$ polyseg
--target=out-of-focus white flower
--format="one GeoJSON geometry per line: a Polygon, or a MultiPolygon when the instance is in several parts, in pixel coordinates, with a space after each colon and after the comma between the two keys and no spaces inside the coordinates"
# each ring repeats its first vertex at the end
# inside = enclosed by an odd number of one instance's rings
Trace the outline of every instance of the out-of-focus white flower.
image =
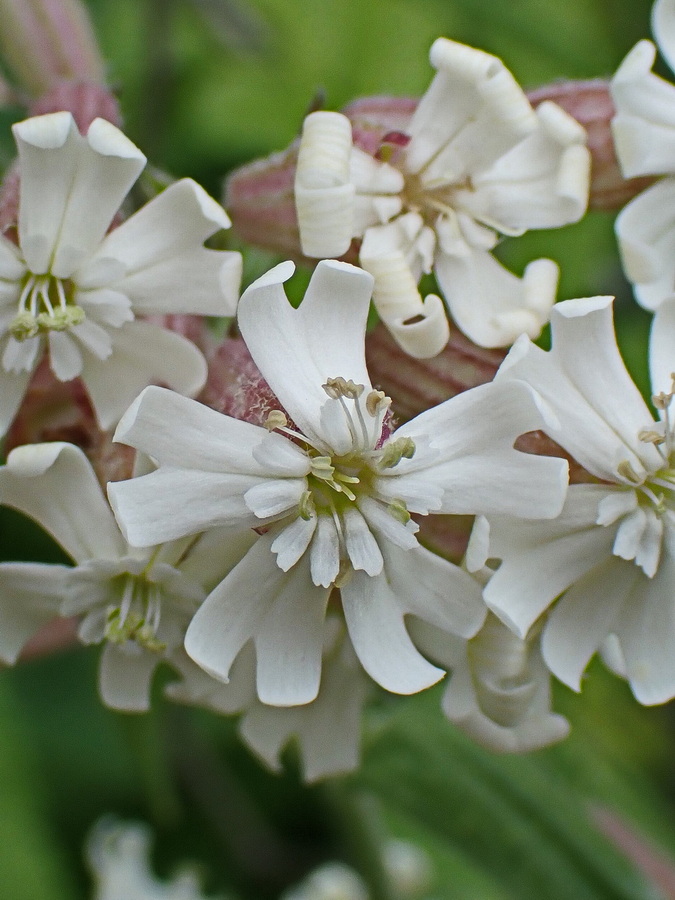
{"type": "Polygon", "coordinates": [[[80,449],[67,443],[20,446],[10,453],[6,466],[0,468],[0,502],[29,516],[50,533],[75,563],[75,567],[35,563],[0,563],[0,658],[9,664],[15,662],[24,644],[42,625],[57,616],[82,616],[78,635],[84,644],[105,642],[100,664],[99,687],[103,702],[118,709],[140,711],[149,708],[150,681],[155,668],[164,656],[181,646],[190,619],[210,590],[250,546],[255,537],[249,530],[199,536],[141,550],[127,546],[88,461],[80,449]]]}
{"type": "Polygon", "coordinates": [[[564,717],[551,711],[550,674],[541,657],[538,634],[523,640],[510,630],[494,615],[490,613],[478,634],[467,642],[417,621],[411,628],[412,636],[420,648],[436,662],[453,672],[441,704],[447,718],[481,745],[498,752],[520,753],[529,752],[562,740],[569,732],[569,724],[564,717]]]}
{"type": "Polygon", "coordinates": [[[53,373],[62,382],[81,376],[102,428],[110,428],[142,388],[152,381],[163,381],[182,393],[195,394],[206,380],[206,362],[195,346],[179,335],[136,318],[147,314],[184,313],[231,316],[235,310],[241,267],[241,255],[205,249],[204,240],[230,223],[223,209],[189,178],[172,185],[125,222],[105,235],[122,201],[146,163],[145,157],[116,127],[101,118],[93,121],[85,138],[80,134],[70,113],[62,112],[31,118],[13,126],[18,148],[21,180],[17,245],[0,235],[0,433],[6,433],[38,362],[47,351],[53,373]]]}
{"type": "Polygon", "coordinates": [[[285,892],[280,900],[369,900],[370,895],[367,886],[359,874],[347,864],[339,862],[329,862],[316,869],[299,885],[285,892]]]}
{"type": "MultiPolygon", "coordinates": [[[[657,393],[653,400],[662,418],[656,422],[626,370],[617,347],[613,330],[611,297],[568,301],[556,306],[552,318],[553,347],[547,354],[523,337],[516,343],[497,375],[497,380],[524,380],[536,390],[558,420],[558,425],[547,424],[543,430],[597,479],[599,483],[571,485],[561,516],[550,522],[517,521],[496,517],[489,520],[489,542],[485,520],[478,523],[468,558],[476,565],[489,556],[502,561],[484,590],[485,601],[521,638],[558,598],[543,625],[542,650],[546,664],[556,676],[577,691],[587,663],[609,634],[616,635],[625,664],[626,676],[637,699],[644,704],[662,703],[675,696],[675,605],[672,598],[675,575],[675,432],[670,410],[674,391],[657,393]]],[[[652,339],[652,384],[663,384],[663,372],[674,370],[672,341],[652,339]]]]}
{"type": "Polygon", "coordinates": [[[239,729],[242,739],[272,770],[281,770],[281,751],[292,740],[296,740],[305,781],[312,782],[328,777],[345,774],[357,768],[360,759],[361,715],[371,684],[360,666],[345,632],[343,623],[335,616],[329,616],[326,622],[321,683],[318,695],[310,704],[288,708],[265,705],[257,699],[255,687],[255,656],[252,644],[246,644],[233,665],[228,684],[212,678],[183,652],[172,656],[171,664],[183,674],[183,680],[167,685],[166,692],[171,699],[204,707],[224,714],[243,713],[239,729]]]}
{"type": "MultiPolygon", "coordinates": [[[[612,125],[617,155],[625,177],[648,175],[666,176],[640,194],[625,207],[616,220],[616,232],[626,275],[633,284],[636,297],[645,308],[656,312],[675,292],[675,87],[651,71],[657,49],[649,40],[641,40],[627,55],[611,81],[611,91],[616,110],[612,125]]],[[[675,67],[675,2],[671,0],[657,0],[652,10],[652,26],[659,48],[671,67],[675,67]]]]}
{"type": "Polygon", "coordinates": [[[558,514],[566,488],[567,466],[562,460],[525,455],[512,448],[517,435],[541,427],[541,418],[525,384],[482,385],[431,409],[389,435],[382,425],[390,400],[372,388],[364,361],[364,339],[372,282],[371,275],[344,263],[325,261],[318,265],[301,306],[293,310],[281,286],[294,270],[291,263],[277,267],[247,289],[239,305],[239,325],[252,357],[280,403],[267,419],[269,430],[222,415],[162,388],[147,388],[124,416],[115,437],[149,454],[160,467],[148,476],[109,485],[109,497],[130,543],[141,546],[176,539],[220,525],[268,527],[245,558],[201,605],[186,635],[186,650],[200,666],[225,681],[236,655],[251,638],[256,650],[258,696],[263,703],[282,706],[310,703],[319,689],[326,606],[331,589],[339,588],[348,632],[358,658],[370,676],[387,690],[408,695],[435,683],[444,673],[419,655],[405,628],[404,617],[411,613],[453,633],[470,638],[481,625],[485,612],[476,582],[463,571],[419,546],[410,514],[500,512],[548,517],[558,514]]]}
{"type": "Polygon", "coordinates": [[[139,823],[121,823],[111,819],[102,819],[94,828],[88,840],[86,849],[87,861],[96,881],[92,900],[208,900],[201,890],[196,874],[187,868],[165,883],[157,879],[151,869],[150,862],[151,835],[148,827],[139,823]]]}
{"type": "Polygon", "coordinates": [[[354,237],[362,239],[358,262],[375,277],[374,304],[398,343],[414,357],[435,356],[447,342],[449,330],[441,300],[433,294],[422,300],[417,287],[422,274],[433,270],[454,322],[476,343],[485,347],[507,346],[522,332],[536,338],[548,319],[557,288],[558,268],[550,259],[531,262],[521,280],[503,267],[491,253],[502,235],[519,235],[529,229],[558,227],[578,220],[587,209],[590,163],[583,128],[557,105],[545,101],[535,111],[500,59],[441,37],[431,47],[431,62],[438,72],[405,131],[386,135],[378,159],[352,145],[350,120],[338,113],[316,112],[306,118],[297,166],[295,194],[303,253],[312,257],[343,256],[354,237]]]}

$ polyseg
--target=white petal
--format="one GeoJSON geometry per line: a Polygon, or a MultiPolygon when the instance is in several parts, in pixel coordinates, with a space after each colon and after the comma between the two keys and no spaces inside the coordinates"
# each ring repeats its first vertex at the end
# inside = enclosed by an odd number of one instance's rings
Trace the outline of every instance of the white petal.
{"type": "Polygon", "coordinates": [[[536,339],[548,320],[555,299],[558,277],[558,267],[550,260],[542,259],[529,263],[521,279],[506,270],[488,251],[473,247],[469,255],[459,256],[441,252],[437,254],[434,270],[451,315],[463,333],[480,346],[493,348],[510,345],[523,332],[536,339]]]}
{"type": "Polygon", "coordinates": [[[417,527],[409,527],[415,523],[409,522],[405,525],[391,513],[388,510],[384,504],[369,497],[363,497],[358,500],[359,510],[370,527],[378,532],[384,537],[396,545],[399,549],[409,550],[419,546],[415,534],[418,529],[417,527]]]}
{"type": "Polygon", "coordinates": [[[437,511],[456,514],[505,514],[533,518],[551,518],[560,513],[567,483],[567,463],[559,458],[536,456],[513,450],[513,444],[518,435],[541,427],[544,422],[526,385],[507,382],[513,390],[501,391],[504,382],[493,382],[464,392],[425,412],[395,432],[396,437],[405,435],[415,439],[417,434],[431,436],[433,454],[416,453],[411,460],[402,460],[388,475],[385,471],[377,483],[378,490],[390,496],[407,496],[408,485],[421,475],[434,479],[444,495],[437,511]]]}
{"type": "Polygon", "coordinates": [[[401,694],[412,694],[431,686],[443,677],[443,671],[428,663],[419,653],[412,642],[405,627],[400,601],[388,584],[385,573],[372,578],[362,572],[356,572],[341,589],[342,601],[348,631],[356,653],[364,668],[375,681],[388,691],[401,694]]]}
{"type": "MultiPolygon", "coordinates": [[[[142,292],[151,282],[150,274],[144,286],[141,275],[144,271],[187,254],[186,258],[193,266],[196,259],[193,254],[206,239],[222,228],[228,228],[230,223],[225,211],[198,185],[190,179],[184,179],[171,185],[107,236],[96,254],[81,273],[86,284],[89,266],[96,266],[99,260],[109,258],[122,262],[126,268],[126,279],[138,275],[140,291],[139,302],[150,308],[147,295],[142,292]]],[[[109,285],[127,294],[124,278],[118,285],[109,285]]],[[[198,285],[202,284],[201,277],[197,271],[191,269],[187,274],[193,274],[198,285]]],[[[213,286],[214,294],[219,294],[217,282],[213,286]]],[[[212,263],[207,263],[207,270],[213,271],[212,263]]],[[[216,259],[208,254],[201,259],[216,259]]],[[[230,255],[220,254],[223,261],[230,255]]]]}
{"type": "Polygon", "coordinates": [[[102,651],[99,667],[99,693],[105,705],[113,709],[129,712],[147,712],[150,707],[150,698],[151,680],[155,669],[161,660],[158,655],[134,646],[138,652],[125,651],[124,647],[119,647],[107,642],[102,651]]]}
{"type": "Polygon", "coordinates": [[[134,446],[156,459],[159,464],[221,473],[257,475],[261,477],[294,475],[303,476],[309,471],[307,456],[286,438],[276,434],[270,434],[263,428],[222,414],[199,403],[163,388],[152,386],[143,391],[122,418],[115,433],[115,440],[134,446]]]}
{"type": "Polygon", "coordinates": [[[616,631],[625,659],[628,679],[638,701],[646,705],[661,704],[675,697],[675,608],[672,601],[672,589],[675,567],[671,549],[665,553],[657,572],[652,579],[640,577],[630,598],[623,607],[622,620],[616,631]]]}
{"type": "Polygon", "coordinates": [[[649,355],[649,363],[652,389],[653,393],[664,392],[668,393],[671,389],[672,379],[671,375],[675,367],[674,362],[673,348],[675,344],[675,296],[662,304],[657,310],[652,321],[650,334],[649,355]]]}
{"type": "Polygon", "coordinates": [[[652,30],[656,38],[660,51],[668,62],[671,68],[675,70],[675,5],[672,0],[656,0],[652,8],[652,30]]]}
{"type": "Polygon", "coordinates": [[[109,332],[104,328],[89,319],[70,329],[70,335],[78,340],[88,351],[101,360],[107,359],[112,354],[112,338],[109,332]]]}
{"type": "Polygon", "coordinates": [[[71,569],[65,566],[30,563],[2,563],[0,567],[0,660],[8,664],[15,663],[24,645],[43,625],[52,620],[59,614],[62,602],[67,594],[71,569]]]}
{"type": "Polygon", "coordinates": [[[616,109],[616,115],[611,123],[616,152],[625,178],[654,174],[672,174],[675,170],[673,155],[675,148],[675,115],[673,111],[675,87],[650,71],[657,53],[651,41],[641,40],[627,55],[611,81],[610,90],[616,109]]]}
{"type": "Polygon", "coordinates": [[[108,495],[121,529],[132,546],[149,546],[200,532],[217,526],[242,527],[254,527],[260,523],[244,502],[244,493],[260,481],[256,476],[234,475],[183,469],[166,466],[150,474],[126,481],[108,483],[108,495]]]}
{"type": "Polygon", "coordinates": [[[284,264],[273,269],[247,289],[240,301],[238,315],[240,330],[255,361],[268,384],[292,419],[311,440],[321,443],[321,409],[328,398],[322,386],[328,379],[339,376],[365,386],[365,395],[370,389],[370,382],[365,364],[364,339],[372,285],[372,277],[356,267],[333,261],[320,261],[314,273],[299,309],[291,307],[281,286],[292,274],[292,265],[284,264]]]}
{"type": "Polygon", "coordinates": [[[558,227],[579,220],[586,210],[590,176],[590,154],[585,146],[586,132],[574,119],[553,103],[543,102],[536,110],[539,128],[498,160],[490,169],[475,180],[472,191],[462,192],[457,199],[457,206],[467,210],[478,219],[505,234],[519,234],[528,229],[558,227]]]}
{"type": "Polygon", "coordinates": [[[25,394],[33,371],[18,373],[0,371],[0,435],[4,436],[9,428],[25,394]]]}
{"type": "Polygon", "coordinates": [[[20,446],[10,453],[6,466],[0,468],[0,503],[14,508],[37,521],[62,547],[77,562],[98,557],[115,558],[124,553],[124,543],[91,466],[81,450],[73,445],[61,443],[20,446]]]}
{"type": "Polygon", "coordinates": [[[66,332],[59,332],[51,331],[48,336],[50,366],[55,376],[61,381],[68,381],[81,374],[83,367],[83,357],[71,335],[66,332]]]}
{"type": "Polygon", "coordinates": [[[309,546],[315,531],[317,523],[316,515],[306,520],[299,515],[291,524],[282,528],[275,538],[271,546],[272,552],[277,554],[277,564],[283,571],[287,571],[298,562],[309,546]]]}
{"type": "Polygon", "coordinates": [[[344,528],[344,535],[345,545],[350,562],[354,569],[364,571],[371,576],[379,574],[382,569],[383,559],[378,543],[361,513],[356,508],[350,507],[343,514],[341,518],[344,528]]]}
{"type": "Polygon", "coordinates": [[[76,266],[95,251],[127,193],[145,166],[146,158],[134,144],[118,129],[106,120],[99,118],[93,121],[84,140],[79,142],[79,151],[50,269],[57,277],[69,277],[76,266]]]}
{"type": "Polygon", "coordinates": [[[248,489],[244,497],[245,504],[258,518],[262,519],[278,516],[297,507],[307,487],[306,479],[292,478],[284,479],[268,479],[248,489]]]}
{"type": "Polygon", "coordinates": [[[354,230],[354,207],[355,187],[350,182],[349,166],[352,147],[351,125],[348,119],[340,113],[321,111],[310,114],[305,119],[298,154],[295,181],[295,200],[302,248],[305,255],[310,257],[325,258],[343,255],[349,248],[354,230]]]}
{"type": "Polygon", "coordinates": [[[72,114],[65,112],[32,118],[14,125],[13,130],[19,153],[21,177],[19,223],[19,242],[28,267],[35,274],[47,273],[56,246],[84,140],[78,132],[72,114]]]}
{"type": "Polygon", "coordinates": [[[134,317],[129,298],[120,292],[101,288],[87,290],[77,290],[77,301],[85,310],[88,317],[98,322],[117,328],[128,322],[133,321],[134,317]]]}
{"type": "Polygon", "coordinates": [[[614,628],[620,610],[632,591],[637,579],[643,577],[638,568],[612,557],[603,561],[574,583],[553,609],[546,624],[542,641],[542,650],[545,662],[556,677],[578,692],[581,688],[581,677],[588,663],[606,637],[614,628]]]}
{"type": "Polygon", "coordinates": [[[415,173],[425,166],[425,179],[461,180],[466,174],[481,171],[537,127],[537,119],[525,95],[500,60],[479,50],[441,38],[433,44],[430,54],[432,64],[438,69],[438,73],[415,111],[409,129],[412,139],[407,149],[406,164],[415,173]]]}
{"type": "Polygon", "coordinates": [[[134,398],[151,382],[161,382],[182,394],[193,395],[199,392],[206,379],[206,362],[197,347],[181,335],[145,322],[135,321],[127,324],[113,333],[113,354],[106,360],[102,361],[90,355],[85,357],[82,377],[95,409],[99,425],[105,430],[115,425],[134,398]]]}
{"type": "Polygon", "coordinates": [[[254,638],[257,657],[257,688],[260,701],[273,706],[294,706],[312,702],[318,694],[321,674],[324,619],[329,592],[315,586],[311,581],[308,564],[301,564],[294,567],[287,577],[289,581],[277,595],[265,619],[254,638]]]}
{"type": "Polygon", "coordinates": [[[42,337],[29,338],[20,342],[13,337],[9,336],[2,355],[2,365],[5,372],[18,375],[25,373],[31,373],[38,363],[44,344],[42,337]]]}
{"type": "Polygon", "coordinates": [[[656,310],[662,302],[673,294],[675,287],[675,178],[666,178],[648,188],[626,205],[617,218],[615,226],[624,269],[629,280],[634,283],[636,298],[647,309],[656,310]]]}
{"type": "Polygon", "coordinates": [[[333,584],[338,575],[340,567],[340,553],[339,538],[334,521],[327,515],[318,515],[317,520],[317,526],[312,539],[310,551],[310,563],[312,580],[316,586],[328,587],[333,584]]]}

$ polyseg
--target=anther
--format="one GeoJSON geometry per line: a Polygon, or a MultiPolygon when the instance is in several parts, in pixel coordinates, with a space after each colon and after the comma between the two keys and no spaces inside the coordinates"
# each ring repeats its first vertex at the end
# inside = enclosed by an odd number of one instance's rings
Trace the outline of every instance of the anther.
{"type": "Polygon", "coordinates": [[[268,415],[263,424],[266,429],[271,432],[279,428],[285,428],[288,424],[288,420],[285,414],[280,410],[273,410],[268,415]]]}
{"type": "Polygon", "coordinates": [[[404,458],[411,459],[415,452],[415,445],[412,439],[408,437],[402,437],[386,444],[383,448],[379,460],[379,464],[380,468],[393,468],[404,458]]]}
{"type": "Polygon", "coordinates": [[[357,384],[350,379],[349,381],[340,376],[333,378],[328,378],[326,383],[321,386],[331,399],[339,399],[342,397],[354,400],[359,398],[365,389],[365,385],[357,384]]]}
{"type": "Polygon", "coordinates": [[[642,442],[657,445],[663,444],[665,441],[665,436],[654,429],[644,428],[638,434],[638,439],[642,442]]]}
{"type": "Polygon", "coordinates": [[[620,476],[633,484],[637,485],[642,483],[643,479],[637,474],[628,460],[622,460],[617,466],[617,471],[620,476]]]}
{"type": "Polygon", "coordinates": [[[405,525],[410,521],[411,516],[404,501],[399,499],[393,499],[388,507],[388,510],[391,515],[400,522],[405,525]]]}
{"type": "Polygon", "coordinates": [[[316,516],[316,512],[315,504],[310,490],[305,490],[301,496],[298,506],[298,511],[301,518],[307,521],[316,516]]]}
{"type": "Polygon", "coordinates": [[[367,395],[366,402],[366,409],[370,416],[375,417],[380,413],[387,409],[391,404],[391,399],[383,391],[373,390],[367,395]]]}

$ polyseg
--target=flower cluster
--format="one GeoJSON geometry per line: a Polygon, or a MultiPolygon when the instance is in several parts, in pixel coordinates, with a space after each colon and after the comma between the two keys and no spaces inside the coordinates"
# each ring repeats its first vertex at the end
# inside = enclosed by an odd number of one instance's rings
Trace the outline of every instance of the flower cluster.
{"type": "MultiPolygon", "coordinates": [[[[570,299],[555,305],[559,269],[551,259],[535,260],[518,279],[492,254],[501,239],[580,220],[588,202],[590,156],[583,126],[550,99],[533,106],[500,59],[441,37],[430,50],[436,75],[420,103],[379,100],[353,105],[350,115],[320,110],[307,117],[299,144],[283,157],[247,170],[265,186],[265,168],[291,165],[299,257],[318,259],[302,302],[292,306],[284,291],[295,265],[283,261],[240,292],[241,254],[204,245],[230,223],[224,209],[189,178],[164,186],[139,210],[130,191],[146,159],[113,123],[99,117],[83,127],[68,109],[32,117],[14,126],[19,159],[0,206],[17,209],[0,238],[0,430],[51,439],[14,447],[0,471],[0,503],[33,519],[58,542],[71,564],[0,563],[0,660],[10,664],[54,620],[75,620],[79,642],[102,645],[98,688],[105,704],[131,713],[149,709],[153,674],[161,663],[174,672],[165,694],[176,701],[239,716],[241,738],[273,769],[290,739],[297,739],[305,777],[312,781],[357,767],[363,710],[377,692],[414,695],[448,676],[441,707],[449,720],[492,750],[527,751],[562,739],[570,726],[551,707],[551,674],[577,690],[590,657],[610,643],[617,667],[641,703],[661,703],[675,697],[675,421],[673,417],[675,300],[672,157],[675,90],[650,73],[655,48],[642,41],[622,64],[612,83],[616,150],[626,175],[668,175],[626,206],[616,226],[624,261],[640,302],[655,312],[650,351],[655,417],[628,375],[614,338],[611,298],[570,299]],[[473,348],[510,348],[494,378],[423,405],[403,422],[396,389],[385,394],[387,359],[374,375],[366,357],[370,303],[412,363],[397,374],[414,390],[430,370],[417,360],[449,352],[450,316],[473,348]],[[451,561],[429,534],[450,537],[475,516],[470,541],[451,561]],[[236,330],[220,346],[201,320],[205,315],[236,319],[236,330]],[[422,297],[418,282],[434,273],[439,292],[422,297]],[[552,350],[532,343],[550,320],[552,350]],[[61,403],[72,417],[39,419],[61,403]]],[[[675,0],[656,0],[655,31],[666,56],[675,59],[675,0]]]]}

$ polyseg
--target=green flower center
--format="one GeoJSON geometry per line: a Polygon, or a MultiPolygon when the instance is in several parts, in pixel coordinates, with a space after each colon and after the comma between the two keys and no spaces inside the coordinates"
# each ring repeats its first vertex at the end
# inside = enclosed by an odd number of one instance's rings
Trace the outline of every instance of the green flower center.
{"type": "Polygon", "coordinates": [[[19,299],[17,315],[10,324],[8,330],[16,340],[23,341],[49,331],[64,331],[75,325],[81,324],[85,319],[85,311],[74,302],[75,287],[72,281],[55,277],[49,274],[35,275],[29,273],[25,278],[19,299]]]}

